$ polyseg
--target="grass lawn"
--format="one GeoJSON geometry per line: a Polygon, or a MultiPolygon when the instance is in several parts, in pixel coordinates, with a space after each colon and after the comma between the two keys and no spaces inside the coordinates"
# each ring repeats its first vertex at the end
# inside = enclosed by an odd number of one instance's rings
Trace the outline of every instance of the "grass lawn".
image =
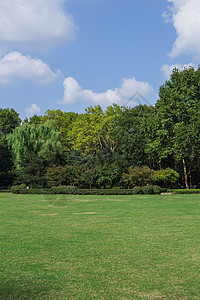
{"type": "Polygon", "coordinates": [[[14,195],[7,193],[0,193],[1,231],[1,260],[0,299],[98,299],[200,299],[200,195],[140,196],[95,196],[39,195],[14,195]]]}

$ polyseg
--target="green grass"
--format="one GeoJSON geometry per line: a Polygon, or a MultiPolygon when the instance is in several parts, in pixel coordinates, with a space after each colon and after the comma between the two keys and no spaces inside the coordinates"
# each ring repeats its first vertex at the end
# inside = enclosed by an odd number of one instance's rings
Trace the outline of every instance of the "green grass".
{"type": "Polygon", "coordinates": [[[0,299],[135,299],[199,299],[200,283],[200,218],[199,214],[200,202],[200,195],[140,196],[97,196],[37,195],[14,195],[3,192],[0,196],[1,228],[1,260],[0,299]]]}

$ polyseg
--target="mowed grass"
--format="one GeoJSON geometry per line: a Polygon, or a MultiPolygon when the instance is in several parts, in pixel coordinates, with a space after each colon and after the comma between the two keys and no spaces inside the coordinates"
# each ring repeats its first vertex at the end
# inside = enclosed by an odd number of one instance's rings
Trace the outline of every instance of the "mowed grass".
{"type": "Polygon", "coordinates": [[[145,299],[200,299],[200,195],[140,196],[77,196],[55,195],[22,195],[0,194],[1,230],[1,260],[0,299],[145,299]]]}

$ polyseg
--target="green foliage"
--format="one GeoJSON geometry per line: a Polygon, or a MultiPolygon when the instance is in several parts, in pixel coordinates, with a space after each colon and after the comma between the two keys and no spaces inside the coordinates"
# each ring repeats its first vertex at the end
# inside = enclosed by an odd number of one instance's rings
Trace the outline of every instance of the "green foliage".
{"type": "Polygon", "coordinates": [[[156,111],[154,118],[149,120],[147,128],[147,146],[146,151],[154,160],[157,156],[160,166],[166,161],[174,164],[174,166],[178,163],[182,163],[182,169],[181,173],[183,174],[186,187],[189,189],[188,176],[192,169],[197,163],[200,171],[200,158],[199,160],[200,140],[199,120],[200,112],[200,88],[199,84],[200,78],[200,66],[196,71],[191,67],[181,71],[174,69],[169,79],[160,88],[159,95],[159,99],[155,105],[156,111]]]}
{"type": "Polygon", "coordinates": [[[7,141],[4,139],[2,139],[2,141],[0,137],[0,177],[6,177],[6,175],[10,175],[11,174],[12,164],[12,157],[11,152],[7,144],[7,141]]]}
{"type": "Polygon", "coordinates": [[[45,176],[46,164],[47,163],[42,157],[35,155],[37,154],[30,153],[30,155],[25,157],[22,161],[21,160],[20,166],[16,171],[16,178],[14,181],[15,185],[16,184],[23,182],[28,186],[33,187],[41,186],[45,186],[46,182],[45,176]]]}
{"type": "Polygon", "coordinates": [[[144,186],[142,189],[143,194],[154,194],[154,190],[152,186],[144,186]]]}
{"type": "Polygon", "coordinates": [[[160,186],[154,185],[153,188],[153,193],[156,194],[161,194],[162,190],[160,186]]]}
{"type": "Polygon", "coordinates": [[[21,121],[20,117],[19,119],[19,114],[13,109],[8,109],[10,108],[1,109],[0,107],[0,186],[4,186],[11,185],[12,179],[12,165],[13,167],[11,151],[8,146],[7,140],[6,138],[9,133],[12,133],[14,129],[20,125],[21,121]]]}
{"type": "Polygon", "coordinates": [[[22,185],[16,185],[11,187],[11,192],[14,194],[26,194],[27,192],[26,185],[24,184],[20,184],[22,185]]]}
{"type": "Polygon", "coordinates": [[[19,119],[19,114],[13,109],[6,108],[4,109],[0,108],[0,129],[1,135],[0,133],[0,138],[2,138],[2,133],[5,137],[5,135],[11,133],[14,129],[20,125],[21,121],[20,117],[19,119]]]}
{"type": "Polygon", "coordinates": [[[49,193],[54,194],[76,194],[77,188],[78,187],[72,186],[52,186],[49,191],[49,193]]]}
{"type": "Polygon", "coordinates": [[[174,69],[170,78],[160,87],[159,98],[155,106],[139,105],[133,108],[121,107],[115,104],[109,106],[104,110],[99,106],[87,108],[85,112],[80,114],[55,110],[49,110],[42,116],[34,116],[29,119],[25,119],[21,126],[18,114],[12,109],[0,109],[0,185],[5,182],[12,181],[13,177],[15,183],[23,182],[31,186],[38,187],[66,185],[74,185],[82,189],[106,189],[116,187],[132,188],[136,186],[144,186],[154,183],[164,187],[187,186],[185,187],[200,186],[200,67],[196,70],[189,68],[182,71],[174,69]]]}
{"type": "Polygon", "coordinates": [[[72,147],[85,153],[90,153],[94,154],[96,151],[101,150],[105,147],[108,147],[112,152],[116,150],[117,142],[113,139],[112,134],[116,127],[116,117],[120,114],[122,110],[119,106],[115,105],[108,107],[105,113],[99,105],[94,107],[87,108],[85,113],[79,115],[74,123],[72,124],[71,129],[68,133],[68,142],[72,147]]]}
{"type": "Polygon", "coordinates": [[[31,154],[36,155],[40,157],[47,158],[51,157],[52,155],[56,155],[61,149],[60,135],[56,128],[56,124],[52,121],[41,125],[39,127],[34,124],[24,123],[19,127],[14,130],[13,133],[8,136],[8,142],[11,147],[14,158],[15,165],[18,169],[21,163],[25,158],[30,157],[31,154]]]}
{"type": "Polygon", "coordinates": [[[154,171],[152,178],[153,182],[154,182],[160,185],[165,187],[168,186],[168,187],[176,183],[180,176],[179,175],[177,172],[169,168],[165,169],[159,170],[158,171],[154,171]]]}
{"type": "Polygon", "coordinates": [[[148,119],[152,118],[152,115],[155,109],[151,106],[149,107],[146,105],[139,105],[132,108],[124,108],[121,114],[118,115],[116,119],[116,125],[117,123],[116,129],[113,133],[114,138],[117,142],[117,146],[116,151],[118,154],[121,161],[125,168],[132,166],[139,166],[146,165],[146,157],[145,153],[146,143],[146,127],[145,125],[148,119]]]}
{"type": "Polygon", "coordinates": [[[143,192],[142,187],[135,186],[132,190],[133,194],[143,194],[143,192]]]}
{"type": "Polygon", "coordinates": [[[74,186],[53,186],[50,188],[28,188],[28,189],[21,185],[16,185],[11,188],[11,192],[15,194],[57,194],[78,195],[128,195],[155,194],[160,194],[162,190],[158,187],[147,186],[143,187],[135,187],[132,189],[116,189],[118,188],[112,189],[79,189],[78,187],[74,186]]]}
{"type": "Polygon", "coordinates": [[[172,192],[174,194],[200,194],[200,189],[168,189],[167,192],[172,192]]]}
{"type": "Polygon", "coordinates": [[[148,166],[141,166],[143,167],[138,167],[132,168],[131,166],[128,170],[128,173],[123,173],[123,180],[127,183],[132,186],[142,186],[147,184],[151,182],[151,180],[153,172],[148,166]]]}
{"type": "Polygon", "coordinates": [[[59,165],[51,165],[46,169],[45,178],[47,182],[47,185],[48,187],[55,186],[63,185],[66,181],[67,173],[67,168],[63,166],[59,165]]]}

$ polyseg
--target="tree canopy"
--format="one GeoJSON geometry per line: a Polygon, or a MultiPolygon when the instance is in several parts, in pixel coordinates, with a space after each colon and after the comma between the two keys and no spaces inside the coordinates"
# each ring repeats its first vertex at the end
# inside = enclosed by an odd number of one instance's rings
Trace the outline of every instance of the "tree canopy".
{"type": "Polygon", "coordinates": [[[25,119],[22,124],[18,113],[11,109],[0,109],[0,177],[13,176],[14,182],[29,184],[36,186],[47,186],[65,184],[88,188],[132,187],[136,185],[149,184],[156,182],[163,186],[168,185],[175,185],[189,188],[194,185],[200,185],[200,67],[196,70],[191,67],[181,71],[175,68],[169,79],[160,87],[159,98],[154,106],[140,105],[131,108],[118,106],[114,104],[104,109],[98,105],[89,107],[82,113],[65,112],[60,110],[47,110],[45,114],[40,116],[34,116],[29,119],[25,119]]]}

